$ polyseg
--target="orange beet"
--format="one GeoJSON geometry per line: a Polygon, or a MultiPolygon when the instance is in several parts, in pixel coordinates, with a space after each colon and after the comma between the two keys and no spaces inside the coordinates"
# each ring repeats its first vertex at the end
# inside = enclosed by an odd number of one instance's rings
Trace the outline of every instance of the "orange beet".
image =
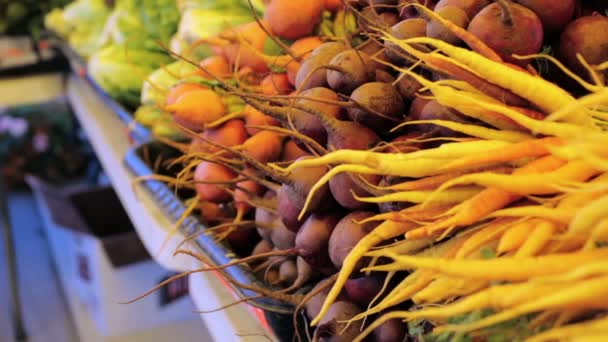
{"type": "Polygon", "coordinates": [[[226,110],[225,106],[220,96],[213,91],[208,89],[201,89],[187,92],[183,94],[172,104],[167,106],[166,109],[173,114],[175,122],[187,128],[196,132],[201,132],[204,128],[205,124],[212,122],[219,119],[225,114],[226,110]]]}
{"type": "Polygon", "coordinates": [[[282,154],[280,160],[283,161],[294,161],[299,158],[306,156],[310,156],[310,154],[300,148],[297,144],[293,139],[287,139],[284,144],[282,154]]]}
{"type": "Polygon", "coordinates": [[[205,125],[222,117],[226,112],[226,107],[220,96],[213,91],[208,89],[200,89],[187,92],[178,98],[173,104],[166,107],[167,111],[173,114],[173,119],[177,123],[193,131],[198,132],[202,131],[205,127],[205,125]]]}
{"type": "MultiPolygon", "coordinates": [[[[264,126],[279,126],[279,122],[273,118],[262,113],[251,106],[247,105],[243,110],[245,117],[245,122],[247,126],[251,125],[264,126]]],[[[256,128],[247,127],[247,132],[251,135],[257,134],[260,130],[256,128]]]]}
{"type": "MultiPolygon", "coordinates": [[[[216,128],[211,129],[207,129],[202,133],[202,137],[212,142],[229,147],[236,146],[243,144],[248,136],[245,126],[242,120],[234,119],[236,120],[231,120],[216,128]]],[[[190,146],[190,152],[204,152],[211,153],[220,151],[220,148],[210,145],[205,140],[194,138],[190,146]]]]}
{"type": "Polygon", "coordinates": [[[166,105],[170,105],[174,104],[179,97],[186,93],[192,91],[197,90],[208,89],[201,85],[194,83],[179,83],[168,90],[165,102],[166,105]]]}
{"type": "Polygon", "coordinates": [[[283,145],[283,137],[278,133],[271,131],[260,131],[245,141],[242,146],[242,151],[253,158],[262,163],[274,162],[278,160],[281,154],[283,145]]]}
{"type": "Polygon", "coordinates": [[[291,92],[292,88],[287,76],[284,72],[279,74],[271,74],[264,78],[261,83],[262,93],[266,95],[285,95],[291,92]]]}
{"type": "Polygon", "coordinates": [[[267,7],[265,13],[265,17],[273,33],[285,39],[297,39],[311,34],[315,26],[320,19],[322,11],[324,7],[324,0],[273,0],[267,7]]]}
{"type": "MultiPolygon", "coordinates": [[[[229,182],[237,176],[236,174],[229,169],[221,165],[204,161],[199,164],[195,170],[194,177],[194,182],[229,182]]],[[[229,201],[231,197],[229,193],[225,190],[223,185],[196,183],[195,187],[199,200],[208,201],[218,203],[229,201]]]]}
{"type": "Polygon", "coordinates": [[[225,78],[230,76],[231,72],[230,64],[226,58],[222,56],[211,56],[202,60],[199,64],[202,67],[210,73],[197,68],[197,75],[206,79],[211,80],[215,79],[215,77],[221,78],[225,78]]]}
{"type": "MultiPolygon", "coordinates": [[[[249,45],[245,45],[237,43],[231,44],[223,48],[223,52],[231,65],[237,65],[239,68],[245,66],[251,67],[255,72],[267,72],[269,69],[266,63],[255,50],[259,52],[263,51],[265,42],[268,36],[255,20],[254,22],[243,24],[236,27],[225,32],[225,35],[232,36],[237,39],[243,39],[249,45]]],[[[263,25],[267,26],[267,22],[261,21],[263,25]]]]}

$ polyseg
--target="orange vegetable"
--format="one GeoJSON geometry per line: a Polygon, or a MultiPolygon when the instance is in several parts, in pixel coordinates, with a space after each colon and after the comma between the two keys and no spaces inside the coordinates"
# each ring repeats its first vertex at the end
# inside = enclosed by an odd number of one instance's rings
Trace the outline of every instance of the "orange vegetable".
{"type": "MultiPolygon", "coordinates": [[[[228,45],[223,47],[223,52],[230,64],[240,68],[245,66],[250,67],[257,72],[265,72],[269,71],[268,64],[258,55],[263,49],[268,36],[255,20],[254,22],[243,24],[231,29],[224,33],[225,35],[232,36],[237,42],[228,45]]],[[[265,21],[261,21],[262,25],[267,25],[265,21]]]]}
{"type": "Polygon", "coordinates": [[[324,0],[273,0],[267,7],[265,13],[265,18],[273,33],[285,39],[297,39],[311,34],[316,24],[320,20],[324,5],[324,0]]]}
{"type": "Polygon", "coordinates": [[[268,95],[284,95],[289,94],[292,90],[291,84],[290,84],[287,76],[284,72],[279,74],[271,74],[264,78],[261,83],[261,89],[263,94],[268,95]]]}
{"type": "Polygon", "coordinates": [[[179,97],[188,92],[196,90],[202,90],[207,88],[201,85],[194,83],[180,83],[168,89],[167,96],[165,102],[166,105],[171,105],[175,103],[179,97]]]}
{"type": "Polygon", "coordinates": [[[201,77],[209,80],[213,80],[216,78],[224,78],[229,77],[231,73],[231,69],[230,65],[228,61],[225,57],[221,56],[211,56],[202,60],[199,65],[207,71],[201,69],[197,69],[196,74],[201,77]]]}
{"type": "Polygon", "coordinates": [[[193,131],[198,132],[204,130],[205,124],[215,121],[222,117],[226,113],[226,108],[220,96],[213,91],[206,89],[200,89],[187,92],[182,95],[172,104],[165,108],[173,114],[175,122],[193,131]]]}

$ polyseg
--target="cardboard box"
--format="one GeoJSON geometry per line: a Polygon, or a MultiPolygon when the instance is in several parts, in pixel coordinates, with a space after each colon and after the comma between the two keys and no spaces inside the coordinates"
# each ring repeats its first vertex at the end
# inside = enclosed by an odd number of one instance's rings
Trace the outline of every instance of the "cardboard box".
{"type": "Polygon", "coordinates": [[[151,260],[145,248],[135,232],[128,217],[113,190],[107,187],[92,188],[87,186],[74,186],[66,188],[57,188],[32,177],[28,177],[28,182],[32,188],[41,206],[42,215],[50,218],[45,227],[56,267],[65,293],[69,301],[76,299],[91,316],[101,336],[120,336],[183,320],[192,320],[194,307],[187,292],[187,279],[160,290],[137,302],[127,305],[118,303],[139,296],[173,274],[151,260]]]}

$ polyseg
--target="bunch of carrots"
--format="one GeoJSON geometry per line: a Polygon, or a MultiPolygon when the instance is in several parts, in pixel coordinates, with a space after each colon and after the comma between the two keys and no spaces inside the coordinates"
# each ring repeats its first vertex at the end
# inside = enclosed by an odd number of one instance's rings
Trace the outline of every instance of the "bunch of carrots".
{"type": "MultiPolygon", "coordinates": [[[[481,20],[476,16],[502,12],[505,25],[531,15],[549,33],[546,18],[510,1],[444,1],[434,2],[396,1],[271,1],[265,17],[200,43],[216,47],[217,55],[199,62],[176,56],[198,67],[197,75],[207,81],[181,83],[168,90],[164,106],[191,140],[190,144],[162,140],[184,153],[170,163],[183,167],[174,177],[155,176],[178,188],[195,189],[185,216],[197,211],[209,228],[192,236],[209,233],[233,246],[242,258],[227,265],[213,265],[205,256],[178,249],[209,265],[180,275],[213,270],[221,272],[231,283],[305,310],[313,331],[310,339],[318,341],[401,341],[408,336],[436,340],[472,339],[510,341],[601,340],[608,335],[608,248],[608,140],[608,88],[604,83],[608,63],[579,53],[577,60],[586,73],[574,72],[553,56],[530,50],[528,55],[508,54],[441,8],[457,7],[472,23],[481,20]],[[348,13],[357,17],[358,29],[348,34],[315,36],[315,26],[326,16],[337,22],[348,13]],[[222,271],[237,264],[251,268],[278,291],[238,283],[222,271]],[[576,85],[567,89],[540,76],[534,62],[546,61],[576,85]],[[271,40],[286,54],[269,56],[263,47],[271,40]],[[229,113],[226,101],[243,102],[244,108],[229,113]],[[293,11],[295,18],[275,18],[284,11],[293,11]]],[[[568,20],[559,29],[567,31],[568,20]]]]}

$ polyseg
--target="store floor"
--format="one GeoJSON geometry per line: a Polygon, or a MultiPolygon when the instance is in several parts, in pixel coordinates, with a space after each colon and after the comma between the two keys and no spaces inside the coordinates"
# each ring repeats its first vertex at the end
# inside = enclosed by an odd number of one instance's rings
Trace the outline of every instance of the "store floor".
{"type": "MultiPolygon", "coordinates": [[[[78,341],[75,328],[73,324],[57,278],[54,271],[46,239],[43,233],[42,221],[36,209],[36,205],[30,193],[21,192],[9,194],[9,212],[13,230],[16,251],[19,283],[21,294],[24,321],[28,337],[28,342],[67,342],[78,341]]],[[[14,340],[13,329],[9,310],[10,306],[10,298],[6,268],[5,251],[1,250],[0,257],[0,311],[0,342],[9,342],[14,340]]],[[[0,244],[0,249],[4,248],[4,244],[0,244]]]]}
{"type": "MultiPolygon", "coordinates": [[[[74,342],[123,341],[126,339],[103,338],[88,329],[85,336],[79,336],[71,315],[52,261],[42,222],[34,198],[30,193],[22,192],[8,194],[9,212],[13,230],[16,252],[20,294],[22,301],[23,317],[29,342],[74,342]]],[[[154,330],[142,332],[129,338],[129,342],[160,341],[189,342],[202,341],[202,342],[213,341],[199,319],[195,318],[195,324],[190,321],[175,323],[180,336],[176,336],[175,332],[154,330]]],[[[10,313],[10,293],[7,276],[4,243],[0,244],[0,342],[15,342],[10,313]]],[[[0,242],[3,237],[0,233],[0,242]]]]}

